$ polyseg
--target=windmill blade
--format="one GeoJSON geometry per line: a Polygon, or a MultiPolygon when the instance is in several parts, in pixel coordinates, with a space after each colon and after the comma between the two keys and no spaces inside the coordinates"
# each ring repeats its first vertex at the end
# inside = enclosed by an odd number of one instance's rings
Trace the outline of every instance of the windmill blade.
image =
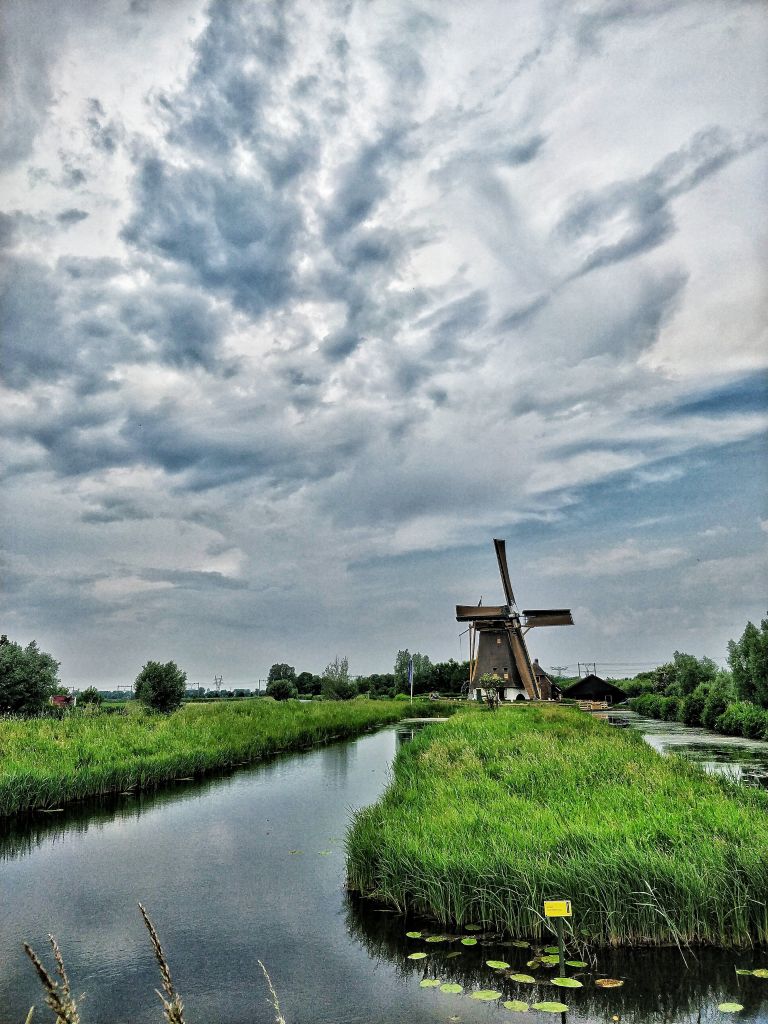
{"type": "Polygon", "coordinates": [[[501,577],[507,604],[512,607],[515,603],[515,599],[510,580],[506,556],[505,543],[504,539],[494,539],[494,544],[501,577]]]}
{"type": "Polygon", "coordinates": [[[549,609],[547,610],[523,610],[522,615],[525,616],[525,625],[530,628],[535,627],[569,625],[574,625],[570,609],[549,609]]]}
{"type": "Polygon", "coordinates": [[[456,606],[456,615],[457,621],[473,621],[493,619],[507,619],[509,614],[506,606],[456,606]]]}
{"type": "Polygon", "coordinates": [[[539,689],[524,639],[519,628],[508,628],[507,633],[511,650],[517,669],[526,691],[530,699],[540,699],[539,689]]]}

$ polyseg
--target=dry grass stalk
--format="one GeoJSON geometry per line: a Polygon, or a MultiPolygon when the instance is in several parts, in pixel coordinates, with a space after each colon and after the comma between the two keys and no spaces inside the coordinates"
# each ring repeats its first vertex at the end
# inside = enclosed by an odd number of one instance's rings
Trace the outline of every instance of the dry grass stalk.
{"type": "Polygon", "coordinates": [[[276,1016],[275,1019],[276,1024],[286,1024],[280,1008],[278,997],[266,968],[260,959],[258,962],[262,970],[268,985],[270,993],[270,1001],[275,1011],[276,1016]]]}
{"type": "Polygon", "coordinates": [[[31,1007],[26,1018],[25,1023],[26,1024],[32,1024],[32,1022],[34,1011],[34,1007],[35,1006],[31,1007]]]}
{"type": "MultiPolygon", "coordinates": [[[[62,956],[59,948],[53,936],[49,935],[49,940],[51,944],[60,981],[55,981],[48,972],[33,949],[25,943],[24,948],[38,974],[46,994],[46,1003],[56,1014],[56,1024],[80,1024],[80,1019],[77,1008],[76,1000],[72,997],[69,980],[65,970],[62,956]]],[[[32,1020],[32,1008],[27,1016],[27,1024],[32,1020]]]]}
{"type": "Polygon", "coordinates": [[[180,997],[174,989],[169,966],[164,954],[157,932],[143,905],[139,902],[138,906],[151,939],[156,959],[160,969],[165,996],[156,989],[163,1006],[164,1014],[169,1024],[185,1024],[183,1013],[184,1008],[180,997]]]}

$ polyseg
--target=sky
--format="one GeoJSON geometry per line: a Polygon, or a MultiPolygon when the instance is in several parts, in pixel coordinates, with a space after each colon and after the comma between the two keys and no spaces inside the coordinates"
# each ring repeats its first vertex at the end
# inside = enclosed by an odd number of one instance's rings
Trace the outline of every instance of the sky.
{"type": "Polygon", "coordinates": [[[68,686],[130,684],[146,660],[175,660],[194,682],[252,685],[277,661],[319,673],[337,654],[348,656],[352,674],[391,671],[398,648],[426,652],[434,661],[468,655],[454,605],[503,601],[491,538],[506,538],[512,582],[521,608],[571,607],[575,626],[531,631],[528,646],[545,667],[595,661],[603,675],[622,676],[685,651],[725,661],[727,641],[766,613],[768,514],[766,343],[768,12],[748,0],[527,0],[465,3],[338,0],[4,0],[0,48],[0,212],[2,364],[3,633],[54,653],[68,686]]]}

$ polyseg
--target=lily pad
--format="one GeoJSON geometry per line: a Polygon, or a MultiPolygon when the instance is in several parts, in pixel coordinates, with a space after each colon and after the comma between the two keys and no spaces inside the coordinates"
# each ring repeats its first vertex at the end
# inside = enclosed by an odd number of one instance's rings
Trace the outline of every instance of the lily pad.
{"type": "Polygon", "coordinates": [[[417,939],[422,937],[422,931],[409,931],[405,933],[408,938],[417,939]]]}
{"type": "Polygon", "coordinates": [[[457,951],[452,951],[445,954],[445,959],[448,959],[457,957],[461,955],[461,951],[455,950],[457,951]]]}
{"type": "Polygon", "coordinates": [[[510,968],[510,964],[504,961],[496,960],[487,960],[486,965],[494,969],[503,970],[510,968]]]}
{"type": "Polygon", "coordinates": [[[577,960],[565,960],[566,965],[579,968],[586,967],[589,965],[586,962],[577,960]]]}
{"type": "Polygon", "coordinates": [[[550,955],[541,956],[539,959],[541,963],[549,965],[555,965],[559,964],[559,955],[550,954],[550,955]]]}
{"type": "Polygon", "coordinates": [[[529,1008],[528,1004],[522,1001],[516,1000],[509,1000],[502,1003],[503,1007],[510,1011],[521,1012],[527,1012],[529,1008]]]}
{"type": "Polygon", "coordinates": [[[559,954],[559,947],[549,946],[544,948],[544,952],[547,954],[559,954]]]}
{"type": "Polygon", "coordinates": [[[450,994],[460,994],[463,990],[463,986],[457,983],[445,983],[440,985],[440,991],[450,994]]]}
{"type": "Polygon", "coordinates": [[[519,948],[530,948],[530,943],[522,940],[512,940],[510,945],[519,948]]]}
{"type": "Polygon", "coordinates": [[[473,946],[477,945],[477,939],[469,937],[465,937],[461,939],[461,943],[465,946],[473,946]]]}
{"type": "Polygon", "coordinates": [[[583,987],[581,982],[573,978],[565,977],[551,978],[551,983],[560,987],[573,988],[579,988],[583,987]]]}
{"type": "Polygon", "coordinates": [[[538,1003],[532,1005],[532,1009],[545,1012],[560,1013],[567,1012],[569,1008],[564,1003],[547,1001],[538,1003]]]}
{"type": "Polygon", "coordinates": [[[752,976],[754,972],[750,969],[740,969],[736,968],[734,972],[738,975],[745,976],[752,976]]]}
{"type": "Polygon", "coordinates": [[[517,974],[510,974],[510,980],[515,981],[519,983],[526,984],[535,984],[536,980],[533,976],[522,973],[517,974]]]}
{"type": "Polygon", "coordinates": [[[499,991],[493,990],[479,990],[471,993],[471,998],[483,1001],[490,1001],[498,999],[503,994],[499,991]]]}
{"type": "Polygon", "coordinates": [[[744,1006],[741,1004],[730,1002],[718,1004],[718,1010],[724,1013],[735,1013],[744,1009],[744,1006]]]}
{"type": "Polygon", "coordinates": [[[407,958],[411,960],[420,960],[426,958],[427,954],[424,952],[414,952],[416,953],[409,954],[407,958]]]}
{"type": "Polygon", "coordinates": [[[764,968],[759,968],[752,971],[753,976],[761,978],[768,978],[768,969],[764,968]]]}
{"type": "Polygon", "coordinates": [[[528,966],[534,969],[541,966],[541,961],[539,958],[535,958],[527,962],[527,966],[528,966]]]}
{"type": "Polygon", "coordinates": [[[595,979],[595,986],[602,988],[617,988],[623,986],[624,982],[623,980],[606,978],[595,979]]]}
{"type": "Polygon", "coordinates": [[[435,943],[447,941],[448,936],[444,935],[433,935],[428,937],[424,940],[429,943],[435,943]]]}
{"type": "Polygon", "coordinates": [[[439,987],[441,983],[439,979],[423,979],[420,983],[420,987],[424,988],[428,988],[439,987]]]}
{"type": "Polygon", "coordinates": [[[473,932],[477,932],[482,930],[482,926],[475,924],[466,924],[464,927],[466,931],[473,932]]]}

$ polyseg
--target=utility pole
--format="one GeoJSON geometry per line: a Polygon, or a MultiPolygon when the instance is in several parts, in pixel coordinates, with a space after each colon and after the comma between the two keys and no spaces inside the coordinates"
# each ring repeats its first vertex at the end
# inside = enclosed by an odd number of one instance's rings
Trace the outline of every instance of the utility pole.
{"type": "Polygon", "coordinates": [[[222,685],[223,677],[222,675],[214,675],[214,687],[218,698],[220,691],[222,685]]]}
{"type": "Polygon", "coordinates": [[[557,677],[561,677],[562,675],[568,667],[567,665],[563,666],[550,666],[550,671],[556,675],[557,677]]]}
{"type": "Polygon", "coordinates": [[[586,676],[592,674],[596,675],[596,662],[584,662],[586,663],[579,662],[578,667],[579,677],[582,678],[582,669],[583,671],[583,675],[586,676]]]}

